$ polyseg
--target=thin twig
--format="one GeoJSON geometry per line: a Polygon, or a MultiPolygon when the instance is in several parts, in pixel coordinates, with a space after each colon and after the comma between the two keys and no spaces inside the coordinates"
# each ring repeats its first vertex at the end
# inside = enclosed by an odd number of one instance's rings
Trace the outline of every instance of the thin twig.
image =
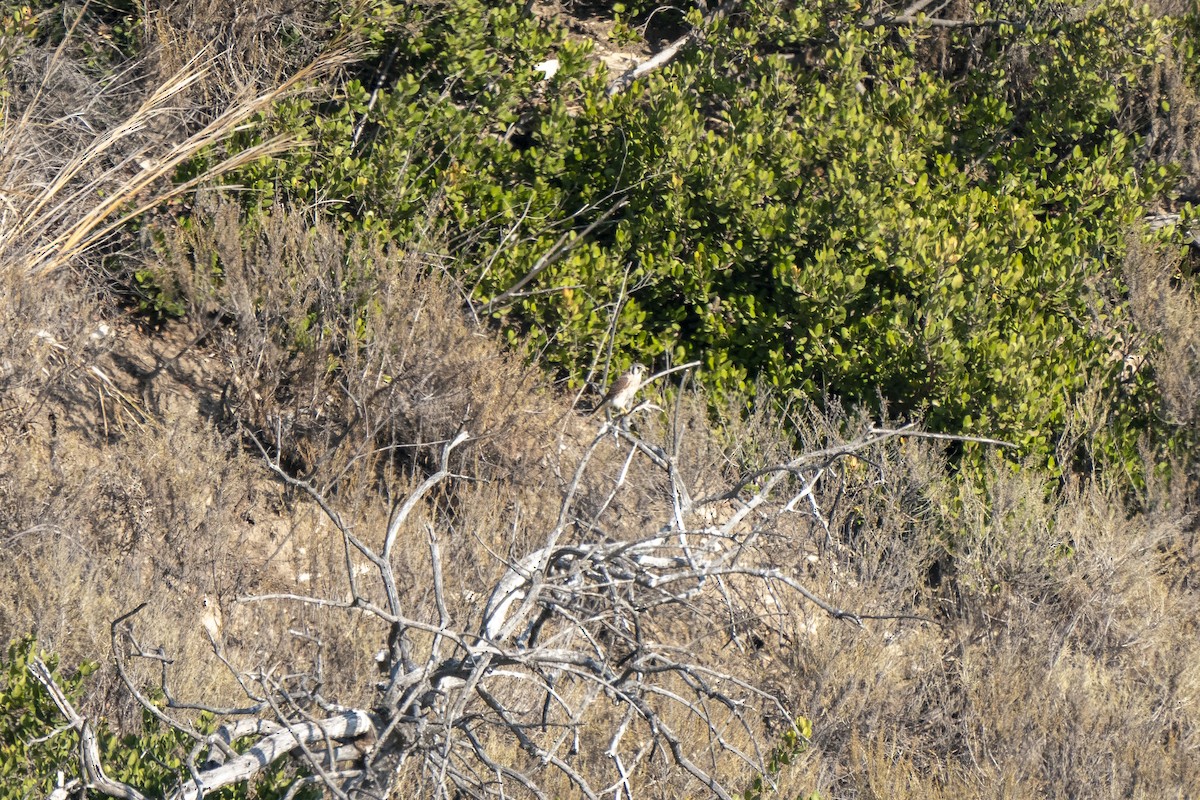
{"type": "Polygon", "coordinates": [[[568,230],[538,259],[530,270],[512,286],[482,306],[479,313],[484,316],[513,298],[516,294],[561,257],[584,241],[589,234],[628,204],[627,198],[622,198],[606,211],[586,226],[583,231],[573,238],[574,231],[568,230]]]}
{"type": "Polygon", "coordinates": [[[921,438],[969,443],[979,443],[1000,446],[1019,450],[1019,445],[1004,440],[982,437],[937,433],[915,430],[909,426],[898,429],[873,427],[868,430],[869,434],[885,435],[896,435],[913,438],[921,438]]]}

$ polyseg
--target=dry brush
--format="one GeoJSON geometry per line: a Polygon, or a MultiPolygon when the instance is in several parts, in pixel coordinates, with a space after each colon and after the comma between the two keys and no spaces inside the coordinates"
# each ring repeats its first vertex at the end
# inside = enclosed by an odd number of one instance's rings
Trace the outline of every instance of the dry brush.
{"type": "MultiPolygon", "coordinates": [[[[178,702],[170,690],[171,655],[137,639],[137,608],[114,621],[112,646],[125,689],[162,722],[191,736],[195,744],[172,798],[194,798],[253,778],[278,758],[291,758],[333,797],[383,797],[402,786],[432,797],[562,796],[634,798],[649,779],[664,780],[682,792],[732,798],[756,776],[766,776],[779,735],[797,729],[792,710],[750,658],[768,631],[806,603],[834,619],[861,626],[870,615],[838,609],[807,587],[798,568],[770,561],[763,546],[785,517],[803,516],[816,531],[826,524],[815,487],[847,457],[869,451],[901,432],[871,429],[850,441],[745,474],[734,485],[705,497],[683,477],[690,444],[684,427],[670,424],[678,405],[662,424],[630,425],[628,417],[607,422],[578,448],[562,443],[566,479],[556,488],[555,513],[527,550],[491,554],[504,565],[496,581],[465,609],[446,591],[448,563],[442,554],[454,523],[428,511],[439,492],[475,476],[454,473],[455,452],[471,440],[464,430],[440,446],[440,462],[414,489],[392,501],[386,527],[372,532],[359,531],[337,497],[290,473],[266,445],[260,450],[272,473],[320,507],[344,553],[344,594],[274,593],[242,597],[242,604],[293,604],[371,620],[380,671],[368,705],[328,694],[320,659],[290,674],[239,665],[208,626],[213,649],[245,691],[239,708],[218,708],[204,697],[178,702]],[[630,529],[607,513],[632,473],[646,469],[657,475],[658,498],[645,512],[651,527],[645,535],[621,538],[630,529]],[[422,615],[401,589],[397,552],[415,536],[424,540],[423,582],[433,601],[422,615]],[[151,701],[126,664],[144,658],[162,669],[163,709],[151,701]],[[209,736],[192,729],[185,712],[200,706],[222,715],[226,724],[209,736]],[[617,469],[604,472],[598,452],[618,448],[617,469]]],[[[63,698],[60,710],[83,735],[79,755],[88,786],[109,796],[139,798],[138,790],[107,778],[97,753],[88,747],[87,722],[63,698]]],[[[885,615],[904,624],[926,624],[919,616],[885,615]]],[[[654,416],[655,406],[643,402],[633,413],[654,416]]]]}

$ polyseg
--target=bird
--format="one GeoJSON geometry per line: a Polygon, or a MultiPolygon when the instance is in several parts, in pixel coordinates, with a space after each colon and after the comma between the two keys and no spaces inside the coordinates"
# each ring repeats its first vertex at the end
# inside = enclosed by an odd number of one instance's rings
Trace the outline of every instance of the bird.
{"type": "Polygon", "coordinates": [[[216,599],[205,594],[200,601],[203,609],[201,623],[215,646],[220,641],[223,625],[222,613],[219,604],[216,599]]]}
{"type": "Polygon", "coordinates": [[[533,70],[543,74],[541,80],[548,81],[554,78],[560,68],[560,61],[556,58],[551,58],[534,65],[533,70]]]}
{"type": "Polygon", "coordinates": [[[642,385],[642,380],[646,373],[646,367],[640,364],[633,364],[627,372],[615,380],[602,401],[589,413],[591,417],[607,406],[619,414],[625,414],[631,406],[636,394],[642,385]]]}

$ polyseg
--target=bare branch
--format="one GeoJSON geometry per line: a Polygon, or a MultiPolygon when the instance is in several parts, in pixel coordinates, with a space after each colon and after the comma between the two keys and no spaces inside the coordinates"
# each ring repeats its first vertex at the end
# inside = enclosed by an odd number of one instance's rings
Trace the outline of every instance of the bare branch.
{"type": "Polygon", "coordinates": [[[94,789],[108,796],[128,800],[147,800],[144,796],[131,786],[109,778],[105,773],[101,764],[99,747],[91,724],[76,711],[66,696],[55,683],[49,670],[41,659],[35,656],[30,662],[28,669],[33,676],[45,689],[59,710],[80,736],[79,756],[86,787],[94,789]]]}
{"type": "Polygon", "coordinates": [[[301,746],[330,739],[343,740],[359,738],[370,735],[376,728],[375,722],[367,712],[355,711],[324,720],[290,725],[284,730],[265,737],[244,753],[215,768],[200,773],[200,780],[191,782],[172,796],[178,800],[198,800],[208,793],[224,787],[246,782],[280,758],[301,746]]]}
{"type": "MultiPolygon", "coordinates": [[[[611,82],[607,89],[607,95],[611,97],[626,90],[639,78],[669,63],[673,60],[684,47],[699,40],[702,35],[699,29],[693,29],[668,45],[652,57],[636,65],[611,82]]],[[[705,22],[726,14],[731,10],[734,4],[731,0],[726,0],[706,18],[705,22]]]]}
{"type": "Polygon", "coordinates": [[[488,302],[480,309],[479,313],[485,315],[515,298],[520,296],[519,292],[546,269],[585,240],[595,229],[604,223],[617,212],[628,204],[627,198],[622,198],[606,211],[586,226],[582,232],[574,236],[574,230],[565,231],[560,237],[535,263],[531,269],[513,285],[488,302]]]}
{"type": "Polygon", "coordinates": [[[915,438],[937,439],[937,440],[987,444],[1015,449],[1019,449],[1019,445],[1007,441],[990,438],[938,433],[914,430],[914,426],[910,425],[900,429],[873,427],[869,430],[869,434],[884,435],[897,435],[915,438]]]}
{"type": "MultiPolygon", "coordinates": [[[[262,699],[251,715],[205,738],[158,710],[162,722],[195,738],[187,779],[166,796],[189,800],[249,780],[284,757],[304,766],[331,796],[355,800],[394,794],[410,774],[424,797],[554,796],[567,781],[579,796],[632,798],[646,770],[666,768],[679,778],[681,791],[725,798],[741,794],[731,781],[747,767],[765,775],[772,752],[768,730],[796,722],[785,703],[737,657],[716,660],[721,641],[753,626],[786,635],[785,620],[806,608],[864,629],[875,619],[927,624],[933,621],[876,603],[865,609],[841,608],[837,596],[807,583],[768,546],[801,513],[816,536],[832,539],[828,487],[837,459],[887,445],[897,437],[922,435],[915,427],[878,428],[745,474],[731,487],[697,503],[679,465],[688,454],[684,427],[678,424],[661,429],[665,443],[620,426],[614,432],[622,450],[605,463],[615,472],[597,485],[590,466],[612,431],[609,426],[562,459],[556,493],[536,546],[496,558],[504,563],[478,616],[456,609],[446,583],[456,577],[444,551],[453,521],[430,498],[438,485],[453,478],[450,459],[467,434],[443,443],[437,468],[393,504],[376,551],[350,532],[350,513],[311,483],[294,478],[259,445],[271,471],[304,492],[335,526],[349,550],[356,549],[375,566],[375,587],[353,585],[349,596],[335,599],[290,592],[237,598],[236,603],[276,602],[378,620],[381,676],[369,708],[344,707],[321,696],[322,660],[301,676],[301,688],[261,666],[256,676],[238,676],[247,695],[262,699]],[[639,496],[651,527],[643,535],[615,534],[604,525],[636,476],[649,476],[654,490],[639,496]],[[393,563],[414,552],[429,568],[424,610],[405,609],[393,563]],[[608,748],[599,762],[580,746],[599,723],[608,748]],[[695,510],[718,503],[723,512],[695,526],[695,510]],[[250,740],[250,750],[238,755],[228,744],[238,737],[250,740]],[[210,759],[196,766],[206,747],[210,759]]],[[[132,695],[145,704],[118,655],[118,669],[132,695]]],[[[139,649],[137,654],[157,661],[164,674],[172,659],[139,649]]],[[[113,623],[114,651],[120,631],[137,609],[113,623]]]]}
{"type": "Polygon", "coordinates": [[[393,516],[388,528],[381,557],[385,560],[389,559],[398,534],[409,515],[416,506],[431,489],[444,479],[450,475],[449,466],[449,457],[453,450],[461,444],[469,439],[469,434],[465,431],[461,431],[443,447],[440,469],[430,476],[416,489],[411,493],[393,516]]]}

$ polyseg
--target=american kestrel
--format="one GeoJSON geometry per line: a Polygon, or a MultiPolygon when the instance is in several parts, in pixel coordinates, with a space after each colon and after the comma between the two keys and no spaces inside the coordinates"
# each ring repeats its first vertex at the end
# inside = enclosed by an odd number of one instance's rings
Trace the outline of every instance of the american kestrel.
{"type": "Polygon", "coordinates": [[[589,416],[594,415],[606,407],[610,407],[618,414],[626,413],[631,406],[636,394],[642,385],[642,380],[646,373],[646,367],[640,364],[633,364],[629,371],[614,381],[605,397],[597,407],[590,412],[589,416]]]}
{"type": "Polygon", "coordinates": [[[220,641],[223,624],[222,613],[218,601],[212,597],[204,595],[201,600],[202,608],[201,623],[215,645],[220,641]]]}

